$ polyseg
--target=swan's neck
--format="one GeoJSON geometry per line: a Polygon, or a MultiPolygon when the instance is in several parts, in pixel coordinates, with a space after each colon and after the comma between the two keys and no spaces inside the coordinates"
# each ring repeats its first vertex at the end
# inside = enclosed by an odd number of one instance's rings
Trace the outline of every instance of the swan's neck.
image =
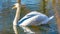
{"type": "Polygon", "coordinates": [[[17,23],[20,17],[20,6],[19,3],[16,11],[16,14],[14,19],[14,23],[13,24],[17,25],[17,23]]]}

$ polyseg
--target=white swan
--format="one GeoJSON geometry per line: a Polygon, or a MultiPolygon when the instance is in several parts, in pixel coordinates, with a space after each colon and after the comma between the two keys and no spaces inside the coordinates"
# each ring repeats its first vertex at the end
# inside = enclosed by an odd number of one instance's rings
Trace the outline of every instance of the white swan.
{"type": "MultiPolygon", "coordinates": [[[[33,11],[27,14],[22,18],[19,20],[17,25],[23,28],[24,32],[26,32],[35,33],[33,32],[27,27],[25,26],[31,26],[29,25],[36,26],[43,24],[47,24],[50,20],[54,18],[54,16],[52,16],[48,18],[48,16],[46,16],[46,15],[36,11],[33,11]]],[[[16,8],[18,5],[18,3],[16,3],[15,6],[16,8]]],[[[12,23],[15,24],[17,23],[12,23]]]]}

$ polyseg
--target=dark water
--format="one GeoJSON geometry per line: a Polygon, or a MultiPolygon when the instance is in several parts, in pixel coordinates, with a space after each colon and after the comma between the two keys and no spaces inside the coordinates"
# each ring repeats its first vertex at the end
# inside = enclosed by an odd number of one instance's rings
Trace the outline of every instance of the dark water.
{"type": "MultiPolygon", "coordinates": [[[[13,3],[8,4],[10,5],[6,4],[5,4],[0,1],[2,4],[0,6],[0,34],[14,34],[12,26],[12,23],[14,18],[15,12],[17,10],[12,10],[11,7],[12,9],[12,4],[15,4],[13,3]]],[[[49,30],[45,31],[39,31],[39,33],[44,34],[57,34],[57,30],[55,18],[50,21],[52,23],[50,24],[49,24],[51,28],[48,28],[50,29],[43,27],[41,28],[47,29],[49,30]]],[[[50,7],[47,7],[49,11],[49,16],[55,15],[54,14],[52,7],[52,3],[50,2],[48,6],[50,7]],[[49,10],[50,9],[52,10],[49,10]]],[[[24,33],[22,29],[18,27],[17,27],[20,34],[27,34],[29,33],[24,33]]],[[[24,16],[24,11],[22,15],[21,16],[21,17],[24,16]]],[[[5,3],[6,3],[6,2],[5,1],[5,3]]]]}

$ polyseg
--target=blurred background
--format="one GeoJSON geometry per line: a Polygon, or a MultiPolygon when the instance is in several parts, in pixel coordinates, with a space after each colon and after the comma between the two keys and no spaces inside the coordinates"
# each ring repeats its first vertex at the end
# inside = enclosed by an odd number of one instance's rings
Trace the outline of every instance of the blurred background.
{"type": "MultiPolygon", "coordinates": [[[[12,9],[13,4],[17,3],[16,2],[16,0],[0,0],[0,34],[14,34],[12,24],[13,24],[13,20],[15,16],[16,9],[12,9]]],[[[54,11],[52,5],[52,0],[48,0],[48,1],[41,0],[39,4],[41,5],[39,5],[40,7],[37,11],[45,14],[49,17],[53,15],[54,15],[54,11]]],[[[52,23],[49,24],[51,28],[50,28],[46,31],[43,30],[39,32],[42,34],[58,34],[57,30],[56,19],[55,18],[50,21],[52,23]]],[[[31,10],[29,10],[30,9],[32,8],[27,7],[29,8],[27,11],[27,8],[26,8],[22,6],[21,9],[21,18],[28,13],[26,12],[31,10]]],[[[21,28],[17,27],[20,34],[25,34],[21,28]]],[[[42,28],[47,29],[47,28],[42,27],[42,28]]],[[[32,1],[33,1],[34,0],[32,0],[32,1]]]]}

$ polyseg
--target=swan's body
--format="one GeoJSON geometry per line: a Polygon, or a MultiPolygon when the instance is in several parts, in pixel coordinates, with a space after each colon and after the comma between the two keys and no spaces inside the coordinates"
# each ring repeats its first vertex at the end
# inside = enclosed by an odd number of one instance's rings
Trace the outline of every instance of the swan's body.
{"type": "Polygon", "coordinates": [[[28,27],[27,29],[26,26],[37,26],[42,24],[46,24],[52,19],[53,19],[54,16],[52,16],[49,18],[47,18],[49,17],[44,14],[34,11],[32,12],[31,12],[26,15],[20,20],[18,22],[18,26],[22,27],[22,28],[28,32],[32,32],[31,31],[28,27]]]}
{"type": "Polygon", "coordinates": [[[45,15],[41,13],[34,11],[32,12],[31,12],[26,15],[20,20],[19,19],[18,25],[20,26],[24,26],[35,25],[35,26],[43,24],[47,24],[51,19],[49,21],[49,18],[45,15]],[[47,20],[48,20],[48,21],[47,22],[47,20]]]}

